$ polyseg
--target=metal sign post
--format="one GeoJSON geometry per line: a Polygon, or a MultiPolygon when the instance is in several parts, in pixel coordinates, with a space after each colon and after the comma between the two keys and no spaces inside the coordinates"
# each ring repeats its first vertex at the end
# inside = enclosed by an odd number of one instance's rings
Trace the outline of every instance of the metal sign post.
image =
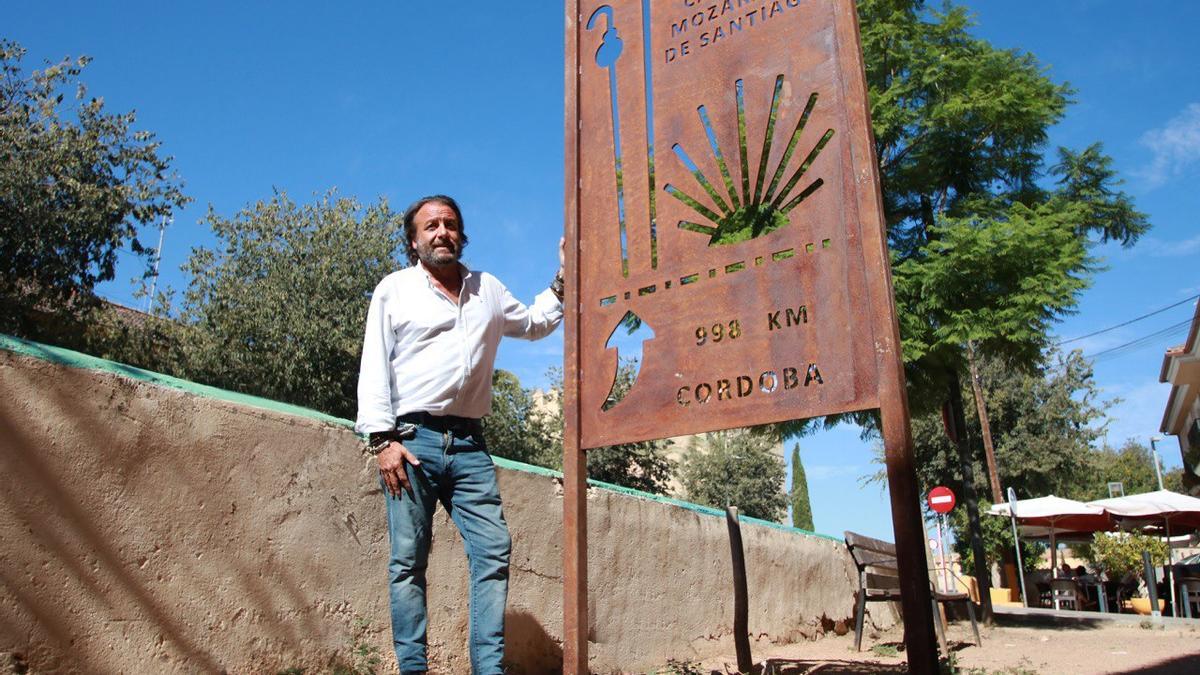
{"type": "Polygon", "coordinates": [[[888,256],[857,20],[853,0],[782,0],[766,3],[699,3],[694,0],[570,0],[567,4],[566,218],[568,233],[567,345],[564,372],[564,666],[566,672],[587,673],[585,449],[874,408],[880,411],[905,616],[908,665],[916,672],[933,672],[937,662],[927,565],[888,256]],[[619,397],[616,377],[622,358],[610,339],[631,324],[651,328],[633,385],[619,397]]]}
{"type": "Polygon", "coordinates": [[[945,556],[945,542],[944,537],[945,523],[945,519],[944,515],[939,515],[938,520],[938,541],[939,565],[941,570],[942,592],[951,592],[951,586],[948,574],[947,564],[945,556]]]}
{"type": "Polygon", "coordinates": [[[1015,492],[1011,486],[1007,490],[1007,495],[1009,506],[1011,523],[1014,540],[1014,546],[1016,557],[1017,568],[1020,582],[1022,599],[1024,606],[1029,607],[1028,597],[1026,591],[1021,550],[1018,534],[1016,515],[1017,503],[1017,498],[1015,492]]]}
{"type": "Polygon", "coordinates": [[[564,416],[563,459],[564,486],[563,541],[563,627],[564,673],[584,674],[589,673],[587,651],[587,567],[586,458],[580,446],[579,419],[580,327],[579,323],[580,291],[580,265],[579,244],[581,237],[579,215],[579,191],[570,187],[577,185],[580,173],[579,134],[581,118],[578,95],[578,66],[580,62],[578,26],[579,0],[567,0],[566,7],[565,44],[566,56],[565,89],[567,96],[565,115],[565,215],[565,265],[566,277],[564,302],[565,320],[563,409],[564,416]]]}
{"type": "Polygon", "coordinates": [[[927,502],[931,509],[938,514],[938,525],[939,563],[941,570],[943,592],[951,592],[951,587],[949,579],[945,557],[945,550],[943,532],[946,528],[945,521],[945,515],[954,509],[957,501],[952,490],[944,486],[937,486],[931,490],[927,497],[927,502]]]}

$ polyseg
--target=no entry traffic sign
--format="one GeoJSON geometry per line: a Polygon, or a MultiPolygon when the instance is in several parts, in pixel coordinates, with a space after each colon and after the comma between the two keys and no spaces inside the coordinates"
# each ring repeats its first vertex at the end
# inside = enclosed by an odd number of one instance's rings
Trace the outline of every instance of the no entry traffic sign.
{"type": "Polygon", "coordinates": [[[946,514],[950,512],[956,504],[955,494],[947,487],[943,486],[939,486],[934,488],[929,492],[927,500],[930,508],[935,512],[941,514],[946,514]]]}

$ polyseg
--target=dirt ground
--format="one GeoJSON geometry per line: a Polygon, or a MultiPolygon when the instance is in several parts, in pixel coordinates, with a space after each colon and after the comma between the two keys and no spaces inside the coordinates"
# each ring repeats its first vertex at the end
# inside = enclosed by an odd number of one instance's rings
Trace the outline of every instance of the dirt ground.
{"type": "MultiPolygon", "coordinates": [[[[1035,675],[1122,673],[1165,675],[1200,673],[1200,621],[1196,626],[1144,627],[1137,624],[1070,627],[1058,626],[1009,626],[981,627],[982,647],[976,646],[967,623],[951,625],[949,636],[957,672],[973,675],[1035,675]]],[[[766,665],[766,674],[799,675],[810,673],[825,675],[860,673],[906,673],[900,629],[864,636],[862,653],[853,651],[853,633],[843,636],[828,635],[814,642],[777,646],[756,645],[753,655],[755,664],[766,665]]],[[[692,673],[736,673],[736,655],[731,656],[689,666],[698,666],[692,673]]],[[[675,673],[689,673],[676,665],[675,673]]]]}

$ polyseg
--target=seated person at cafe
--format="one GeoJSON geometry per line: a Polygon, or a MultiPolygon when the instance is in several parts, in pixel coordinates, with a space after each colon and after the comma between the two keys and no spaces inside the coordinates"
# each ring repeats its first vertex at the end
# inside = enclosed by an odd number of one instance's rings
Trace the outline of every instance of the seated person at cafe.
{"type": "Polygon", "coordinates": [[[1075,568],[1075,573],[1074,575],[1079,582],[1084,583],[1096,583],[1100,581],[1097,575],[1092,573],[1089,573],[1083,565],[1080,565],[1075,568]]]}

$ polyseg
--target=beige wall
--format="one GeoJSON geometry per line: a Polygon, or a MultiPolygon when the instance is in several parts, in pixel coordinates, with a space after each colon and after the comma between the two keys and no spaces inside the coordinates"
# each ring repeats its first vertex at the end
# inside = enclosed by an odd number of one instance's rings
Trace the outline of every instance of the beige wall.
{"type": "MultiPolygon", "coordinates": [[[[0,350],[0,655],[16,655],[35,671],[123,672],[273,672],[293,666],[324,673],[336,658],[346,658],[357,616],[372,622],[359,640],[380,649],[386,673],[392,670],[385,585],[386,529],[372,470],[360,457],[356,437],[341,425],[232,403],[112,374],[64,366],[0,350]]],[[[714,515],[596,488],[589,495],[592,665],[599,672],[648,669],[671,658],[696,658],[732,652],[729,553],[724,521],[714,515]]],[[[750,632],[760,640],[793,641],[815,636],[853,615],[853,567],[840,542],[757,525],[743,527],[751,589],[750,632]]],[[[499,478],[515,543],[509,615],[509,654],[516,672],[553,672],[561,659],[561,489],[554,476],[503,468],[499,478]]],[[[439,511],[430,566],[431,655],[443,672],[465,672],[466,583],[461,541],[447,518],[439,511]]]]}

